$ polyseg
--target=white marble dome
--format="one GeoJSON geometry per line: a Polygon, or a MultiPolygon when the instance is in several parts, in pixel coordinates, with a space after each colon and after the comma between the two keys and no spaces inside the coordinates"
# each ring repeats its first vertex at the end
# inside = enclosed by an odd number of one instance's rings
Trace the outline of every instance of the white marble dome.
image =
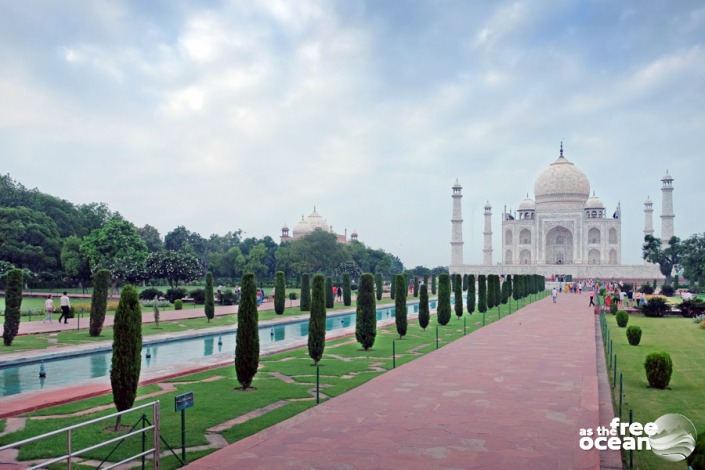
{"type": "Polygon", "coordinates": [[[330,226],[328,225],[323,217],[319,215],[314,207],[313,212],[307,217],[302,219],[293,229],[293,233],[295,237],[307,235],[315,231],[323,231],[330,232],[331,230],[330,226]]]}
{"type": "Polygon", "coordinates": [[[600,198],[594,195],[590,196],[585,204],[585,209],[604,209],[604,205],[600,198]]]}
{"type": "Polygon", "coordinates": [[[518,209],[519,211],[534,210],[535,208],[535,204],[534,200],[528,197],[528,194],[527,197],[519,204],[518,209]]]}
{"type": "Polygon", "coordinates": [[[547,169],[543,171],[536,181],[534,190],[537,209],[541,207],[550,210],[582,210],[590,194],[590,182],[583,172],[561,155],[558,159],[551,164],[547,169]]]}

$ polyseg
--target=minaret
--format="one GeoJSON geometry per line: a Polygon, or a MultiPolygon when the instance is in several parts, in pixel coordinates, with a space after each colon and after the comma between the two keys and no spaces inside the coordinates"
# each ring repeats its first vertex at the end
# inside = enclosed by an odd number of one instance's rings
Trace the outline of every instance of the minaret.
{"type": "Polygon", "coordinates": [[[484,208],[484,213],[485,219],[484,228],[484,232],[483,265],[489,266],[492,265],[492,243],[491,210],[492,208],[488,201],[484,208]]]}
{"type": "Polygon", "coordinates": [[[463,222],[461,205],[462,193],[462,187],[457,179],[452,189],[453,209],[451,222],[452,226],[451,251],[451,266],[463,266],[463,245],[462,226],[463,222]]]}
{"type": "Polygon", "coordinates": [[[648,196],[647,199],[644,203],[645,222],[644,231],[644,237],[649,235],[653,235],[654,231],[653,226],[653,203],[648,196]]]}
{"type": "Polygon", "coordinates": [[[673,198],[672,194],[674,189],[672,185],[673,179],[670,175],[667,170],[666,174],[662,179],[662,200],[661,223],[661,235],[662,247],[666,247],[669,241],[674,234],[674,227],[673,198]]]}

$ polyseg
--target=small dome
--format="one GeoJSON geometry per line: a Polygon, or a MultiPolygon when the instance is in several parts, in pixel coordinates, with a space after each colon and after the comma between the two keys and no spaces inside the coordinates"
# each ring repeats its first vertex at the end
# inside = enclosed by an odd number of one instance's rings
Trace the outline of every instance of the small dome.
{"type": "Polygon", "coordinates": [[[535,210],[535,204],[534,200],[528,197],[528,194],[527,197],[519,204],[518,209],[519,211],[534,210],[535,210]]]}
{"type": "Polygon", "coordinates": [[[662,177],[661,181],[672,181],[673,179],[667,170],[666,174],[662,177]]]}
{"type": "Polygon", "coordinates": [[[585,205],[585,209],[604,209],[604,205],[601,200],[601,199],[593,194],[593,196],[589,197],[585,205]]]}
{"type": "Polygon", "coordinates": [[[320,231],[331,232],[331,229],[324,219],[319,215],[314,207],[313,212],[307,217],[302,219],[294,228],[294,236],[300,236],[307,235],[315,231],[320,231]]]}
{"type": "Polygon", "coordinates": [[[650,197],[647,197],[646,201],[644,201],[644,205],[651,205],[653,204],[651,200],[650,201],[650,197]]]}
{"type": "Polygon", "coordinates": [[[563,209],[574,210],[583,208],[590,194],[590,182],[583,172],[561,155],[558,159],[551,164],[538,178],[535,183],[535,189],[536,207],[543,206],[549,209],[563,209]]]}

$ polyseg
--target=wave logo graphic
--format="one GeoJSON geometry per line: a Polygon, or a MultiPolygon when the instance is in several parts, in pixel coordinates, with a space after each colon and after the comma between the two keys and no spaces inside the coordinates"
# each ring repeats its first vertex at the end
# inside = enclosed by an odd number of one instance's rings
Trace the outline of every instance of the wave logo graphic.
{"type": "Polygon", "coordinates": [[[697,432],[692,422],[687,418],[679,414],[667,414],[660,417],[655,421],[658,431],[657,433],[649,437],[650,445],[653,452],[660,457],[671,462],[676,462],[684,460],[695,450],[697,432]]]}

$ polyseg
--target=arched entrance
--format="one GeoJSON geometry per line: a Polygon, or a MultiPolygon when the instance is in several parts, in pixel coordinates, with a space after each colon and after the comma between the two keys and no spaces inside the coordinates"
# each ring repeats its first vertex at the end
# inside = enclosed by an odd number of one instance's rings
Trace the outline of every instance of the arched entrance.
{"type": "Polygon", "coordinates": [[[546,254],[545,263],[555,265],[574,264],[573,253],[573,235],[571,231],[564,227],[560,226],[556,226],[546,233],[546,254]]]}

